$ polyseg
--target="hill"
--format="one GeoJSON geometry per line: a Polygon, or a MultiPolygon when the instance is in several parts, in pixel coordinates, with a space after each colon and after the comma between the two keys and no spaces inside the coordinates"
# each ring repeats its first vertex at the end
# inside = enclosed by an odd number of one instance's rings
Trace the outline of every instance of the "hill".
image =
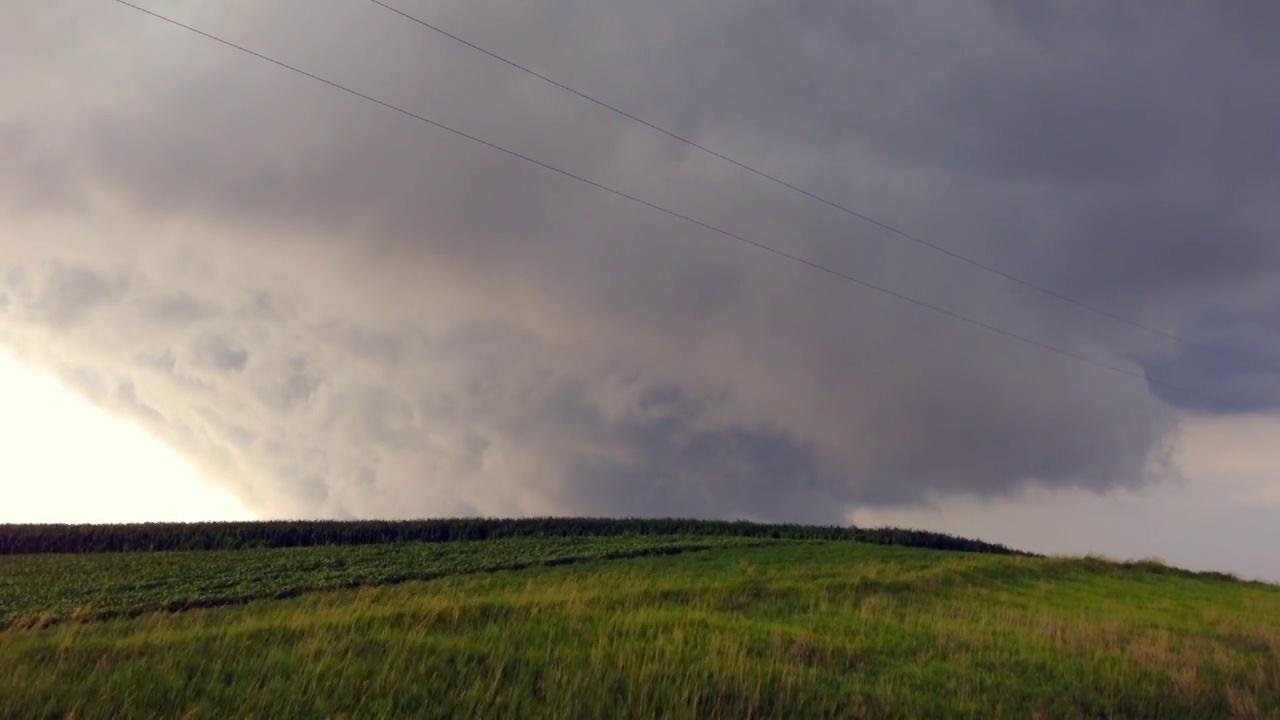
{"type": "Polygon", "coordinates": [[[180,552],[17,554],[0,558],[0,716],[7,717],[769,717],[937,718],[954,717],[1280,717],[1280,588],[1142,563],[932,550],[845,540],[722,534],[643,534],[628,532],[575,537],[549,535],[438,543],[413,542],[180,552]]]}
{"type": "Polygon", "coordinates": [[[1006,546],[929,531],[895,528],[867,528],[685,519],[544,517],[511,519],[462,518],[392,521],[369,520],[353,521],[286,521],[78,525],[56,524],[0,525],[0,555],[36,553],[71,553],[305,547],[328,545],[357,545],[408,542],[448,542],[510,538],[593,537],[633,535],[656,536],[725,536],[782,539],[845,540],[936,549],[1009,554],[1017,553],[1006,546]]]}

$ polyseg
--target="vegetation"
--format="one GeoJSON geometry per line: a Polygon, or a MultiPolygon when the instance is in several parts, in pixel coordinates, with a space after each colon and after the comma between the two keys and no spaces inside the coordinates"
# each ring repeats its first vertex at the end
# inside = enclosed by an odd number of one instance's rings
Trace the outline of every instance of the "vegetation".
{"type": "Polygon", "coordinates": [[[936,549],[1011,554],[1015,552],[1005,546],[933,532],[892,528],[874,529],[678,519],[528,518],[524,519],[446,519],[403,521],[297,521],[91,525],[0,525],[0,554],[118,552],[302,547],[322,545],[354,545],[405,542],[445,542],[507,538],[596,537],[638,534],[754,537],[759,538],[845,540],[936,549]]]}
{"type": "MultiPolygon", "coordinates": [[[[445,577],[436,580],[320,593],[244,605],[0,631],[0,717],[658,717],[685,718],[818,717],[1264,718],[1280,716],[1280,588],[1171,571],[1155,564],[952,553],[848,543],[756,540],[691,553],[445,577]]],[[[147,561],[202,564],[218,554],[145,555],[147,561]]],[[[245,552],[244,557],[306,557],[313,550],[245,552]]],[[[367,548],[366,561],[407,547],[367,548]]],[[[9,560],[34,563],[82,560],[44,556],[9,560]]],[[[506,547],[547,541],[503,541],[506,547]]]]}
{"type": "Polygon", "coordinates": [[[290,597],[307,591],[430,579],[449,575],[561,564],[590,560],[685,552],[750,540],[726,536],[707,538],[632,535],[614,537],[507,539],[484,542],[404,543],[380,546],[330,546],[232,551],[101,554],[24,555],[0,557],[0,625],[44,626],[65,618],[94,619],[159,610],[175,610],[239,603],[255,599],[290,597]]]}

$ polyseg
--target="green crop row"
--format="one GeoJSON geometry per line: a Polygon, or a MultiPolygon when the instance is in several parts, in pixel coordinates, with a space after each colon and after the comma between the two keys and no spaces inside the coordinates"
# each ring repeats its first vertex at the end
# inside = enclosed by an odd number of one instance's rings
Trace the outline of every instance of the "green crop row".
{"type": "Polygon", "coordinates": [[[847,540],[876,544],[1002,554],[1017,554],[1006,546],[929,531],[897,528],[867,528],[686,519],[544,517],[540,518],[462,518],[414,520],[317,520],[97,525],[0,525],[0,555],[38,553],[68,553],[207,550],[377,544],[401,542],[449,542],[511,538],[598,537],[625,535],[731,536],[799,540],[847,540]]]}
{"type": "Polygon", "coordinates": [[[326,546],[226,551],[24,555],[0,556],[0,625],[41,624],[68,618],[99,618],[157,610],[168,610],[238,603],[254,599],[288,597],[312,590],[386,584],[454,575],[598,559],[680,552],[750,542],[746,538],[718,537],[634,536],[570,537],[443,543],[397,543],[381,545],[326,546]]]}

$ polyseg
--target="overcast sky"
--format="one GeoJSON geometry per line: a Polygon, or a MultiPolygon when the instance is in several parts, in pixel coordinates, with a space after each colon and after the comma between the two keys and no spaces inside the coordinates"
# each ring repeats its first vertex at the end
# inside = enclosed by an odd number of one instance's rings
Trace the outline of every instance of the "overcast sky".
{"type": "Polygon", "coordinates": [[[15,0],[0,15],[0,346],[162,438],[263,517],[386,517],[557,514],[735,517],[806,522],[901,521],[1054,551],[1164,554],[1175,562],[1279,578],[1280,488],[1280,238],[1280,5],[1264,1],[1031,4],[1015,0],[829,2],[534,0],[517,4],[396,0],[391,4],[678,134],[945,248],[1101,309],[1219,350],[1215,355],[1080,309],[926,249],[672,140],[360,0],[236,0],[139,3],[373,97],[742,236],[946,309],[1137,375],[1110,372],[868,290],[644,207],[304,78],[106,0],[15,0]]]}

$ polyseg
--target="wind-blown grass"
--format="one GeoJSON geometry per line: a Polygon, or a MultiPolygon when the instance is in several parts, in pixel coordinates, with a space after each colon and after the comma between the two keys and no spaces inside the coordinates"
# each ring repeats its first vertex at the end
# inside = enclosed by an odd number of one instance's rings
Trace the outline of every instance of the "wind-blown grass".
{"type": "Polygon", "coordinates": [[[445,577],[432,581],[308,594],[289,600],[0,632],[0,716],[333,717],[638,717],[705,718],[822,717],[1264,718],[1280,716],[1280,588],[1173,572],[1155,565],[1117,565],[1101,561],[948,553],[847,543],[775,541],[765,545],[721,547],[694,553],[445,577]]]}

